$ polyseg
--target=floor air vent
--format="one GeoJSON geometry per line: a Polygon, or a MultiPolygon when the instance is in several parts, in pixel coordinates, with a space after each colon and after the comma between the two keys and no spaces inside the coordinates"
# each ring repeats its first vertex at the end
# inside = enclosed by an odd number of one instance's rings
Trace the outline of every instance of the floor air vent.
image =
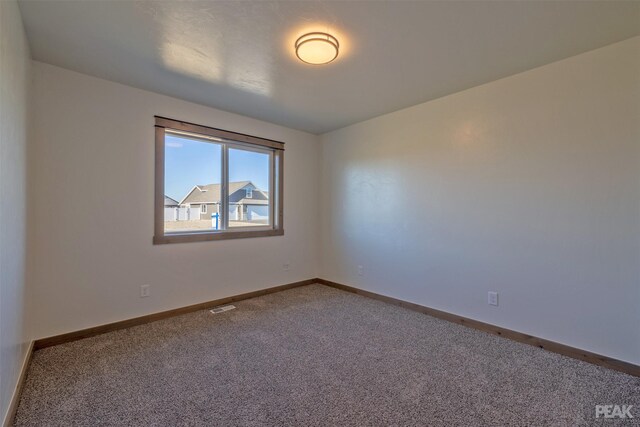
{"type": "Polygon", "coordinates": [[[236,308],[234,305],[225,305],[227,306],[222,306],[211,309],[210,312],[213,314],[217,314],[232,310],[236,308]]]}

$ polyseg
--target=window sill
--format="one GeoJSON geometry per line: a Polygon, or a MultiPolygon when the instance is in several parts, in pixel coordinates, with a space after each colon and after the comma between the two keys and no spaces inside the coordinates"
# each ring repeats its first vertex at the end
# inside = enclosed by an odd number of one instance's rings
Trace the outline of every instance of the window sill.
{"type": "Polygon", "coordinates": [[[167,234],[159,236],[154,236],[153,241],[153,245],[176,243],[198,242],[220,240],[248,238],[276,236],[280,236],[284,235],[284,229],[270,229],[266,230],[262,230],[225,231],[211,232],[202,232],[175,234],[167,234]]]}

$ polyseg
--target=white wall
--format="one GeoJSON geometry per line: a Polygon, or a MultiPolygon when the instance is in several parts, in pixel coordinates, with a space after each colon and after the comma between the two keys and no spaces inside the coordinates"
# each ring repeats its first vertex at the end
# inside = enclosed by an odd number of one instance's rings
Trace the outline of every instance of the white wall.
{"type": "Polygon", "coordinates": [[[0,2],[0,421],[5,418],[27,350],[27,333],[25,320],[27,300],[25,281],[26,244],[26,179],[28,92],[30,81],[30,55],[23,28],[20,13],[16,1],[4,1],[0,2]]]}
{"type": "Polygon", "coordinates": [[[318,273],[319,246],[318,197],[320,147],[316,136],[106,81],[41,63],[34,62],[34,139],[32,208],[33,248],[31,255],[36,259],[33,269],[34,306],[39,309],[32,313],[35,339],[214,299],[315,277],[318,273]],[[154,114],[260,136],[285,142],[285,236],[153,246],[154,144],[154,114]],[[142,284],[151,284],[151,298],[138,298],[142,284]],[[290,271],[283,271],[284,262],[291,264],[290,271]]]}
{"type": "Polygon", "coordinates": [[[616,44],[407,109],[395,112],[324,135],[322,154],[322,277],[639,364],[640,360],[640,130],[640,36],[616,44]],[[490,289],[500,292],[500,307],[487,306],[487,293],[490,289]],[[363,276],[357,274],[357,265],[363,265],[363,276]]]}
{"type": "Polygon", "coordinates": [[[640,38],[636,38],[326,134],[320,146],[316,136],[98,79],[41,63],[34,63],[34,101],[30,223],[30,280],[34,290],[33,335],[34,339],[317,276],[341,282],[635,363],[640,363],[640,236],[640,38]],[[161,115],[285,141],[285,237],[153,246],[153,115],[161,115]],[[485,303],[488,289],[500,292],[500,307],[490,307],[485,303]],[[139,299],[139,285],[151,283],[151,298],[139,299]],[[282,271],[284,262],[291,264],[291,272],[282,271]],[[362,277],[357,274],[357,265],[364,266],[362,277]]]}

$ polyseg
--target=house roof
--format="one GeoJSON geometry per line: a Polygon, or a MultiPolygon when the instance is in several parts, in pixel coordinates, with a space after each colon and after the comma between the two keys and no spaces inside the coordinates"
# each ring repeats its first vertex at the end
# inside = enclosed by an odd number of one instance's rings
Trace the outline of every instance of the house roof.
{"type": "MultiPolygon", "coordinates": [[[[208,184],[206,185],[196,185],[179,204],[220,203],[221,195],[221,184],[208,184]]],[[[229,182],[229,196],[249,185],[253,185],[252,181],[241,181],[237,182],[229,182]]],[[[235,203],[259,204],[263,203],[254,203],[258,200],[244,199],[235,203]]],[[[262,193],[268,197],[268,193],[264,192],[262,193]]],[[[253,191],[261,191],[257,189],[253,191]]]]}
{"type": "Polygon", "coordinates": [[[178,201],[177,201],[170,197],[165,195],[164,200],[164,206],[177,206],[179,205],[178,201]]]}

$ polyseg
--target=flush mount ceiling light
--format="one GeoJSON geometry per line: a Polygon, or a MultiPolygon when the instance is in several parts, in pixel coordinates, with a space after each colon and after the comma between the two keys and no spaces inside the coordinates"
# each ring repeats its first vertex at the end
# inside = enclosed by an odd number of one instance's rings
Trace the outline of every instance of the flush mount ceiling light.
{"type": "Polygon", "coordinates": [[[338,40],[333,36],[327,33],[319,32],[312,32],[303,35],[296,40],[295,45],[296,56],[302,61],[309,64],[318,65],[330,63],[338,56],[339,48],[338,40]]]}

